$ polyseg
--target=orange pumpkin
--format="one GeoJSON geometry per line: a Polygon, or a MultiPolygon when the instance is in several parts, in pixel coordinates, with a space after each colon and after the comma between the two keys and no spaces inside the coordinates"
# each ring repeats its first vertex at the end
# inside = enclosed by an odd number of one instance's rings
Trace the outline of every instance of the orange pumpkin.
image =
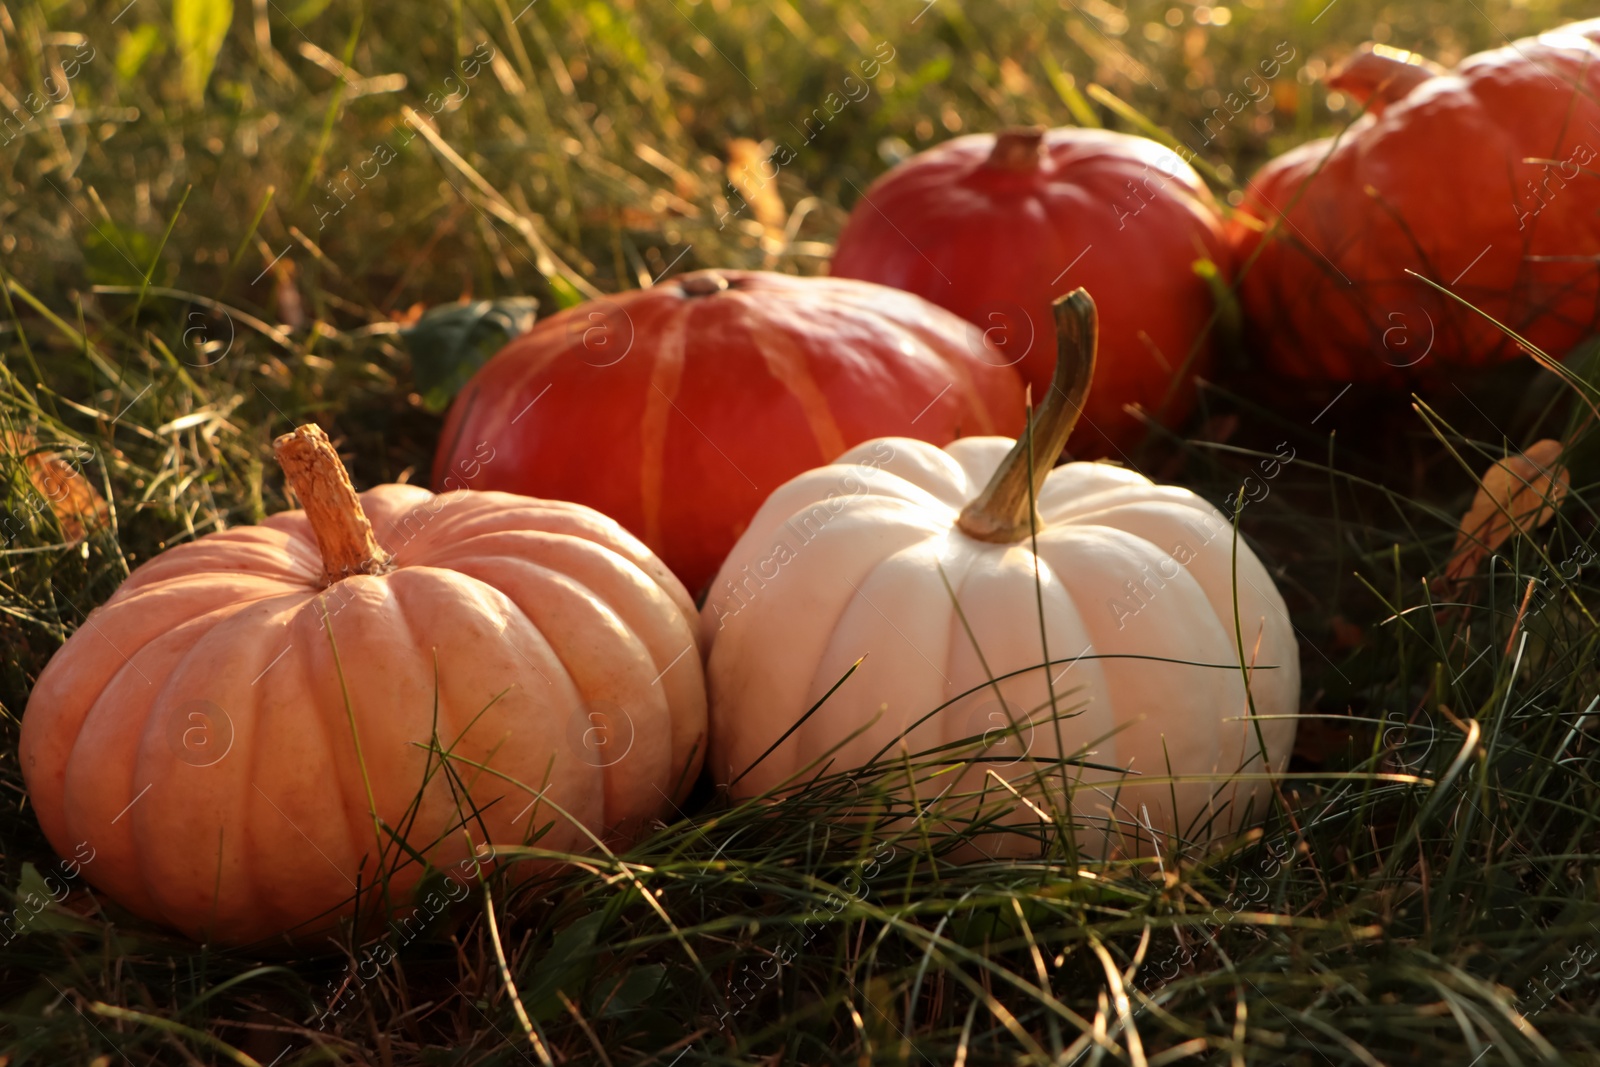
{"type": "Polygon", "coordinates": [[[1242,276],[1240,297],[1255,340],[1270,365],[1288,376],[1333,381],[1439,379],[1451,368],[1515,358],[1519,348],[1491,323],[1408,273],[1412,271],[1449,289],[1546,350],[1561,354],[1600,327],[1600,185],[1593,162],[1600,148],[1600,23],[1597,18],[1469,57],[1452,73],[1411,53],[1370,45],[1327,82],[1365,106],[1366,113],[1338,137],[1302,145],[1271,162],[1252,179],[1229,235],[1242,276]]]}
{"type": "Polygon", "coordinates": [[[435,485],[455,475],[471,486],[577,501],[602,510],[639,537],[696,593],[705,586],[769,492],[789,478],[875,436],[892,433],[944,444],[966,434],[1019,431],[1024,417],[1024,394],[1018,377],[972,325],[914,295],[862,282],[751,271],[704,270],[559,312],[509,344],[476,373],[452,406],[434,463],[435,485]],[[474,453],[486,444],[501,458],[481,470],[474,453]]]}
{"type": "Polygon", "coordinates": [[[45,833],[61,855],[93,856],[81,867],[87,879],[131,911],[204,940],[242,944],[285,933],[301,942],[352,916],[362,923],[408,907],[423,871],[408,849],[454,872],[494,847],[521,844],[545,826],[540,847],[582,850],[593,833],[619,832],[660,811],[695,778],[707,722],[693,603],[664,565],[610,519],[581,506],[503,494],[384,485],[357,496],[322,430],[304,427],[276,442],[279,458],[304,508],[178,546],[144,564],[57,652],[37,681],[22,724],[20,755],[30,797],[45,833]]]}

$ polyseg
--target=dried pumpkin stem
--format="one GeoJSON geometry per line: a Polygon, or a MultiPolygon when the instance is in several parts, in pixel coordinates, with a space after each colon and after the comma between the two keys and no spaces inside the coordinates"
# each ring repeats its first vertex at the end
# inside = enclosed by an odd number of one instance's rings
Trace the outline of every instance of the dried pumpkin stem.
{"type": "Polygon", "coordinates": [[[1000,131],[995,136],[995,143],[986,162],[988,166],[1017,171],[1030,171],[1038,167],[1042,154],[1042,147],[1045,131],[1044,127],[1016,127],[1000,131]]]}
{"type": "Polygon", "coordinates": [[[324,431],[316,425],[307,424],[274,440],[274,452],[294,493],[308,515],[323,560],[325,585],[356,574],[380,574],[391,568],[390,556],[378,543],[345,468],[324,431]]]}
{"type": "Polygon", "coordinates": [[[1000,544],[1025,541],[1040,520],[1029,514],[1030,500],[1036,500],[1044,482],[1076,424],[1092,383],[1097,349],[1097,318],[1095,306],[1085,289],[1079,288],[1057,300],[1053,308],[1057,335],[1058,355],[1050,390],[1042,405],[1034,411],[1029,427],[997,469],[984,491],[963,510],[957,522],[961,531],[976,539],[1000,544]],[[1030,463],[1029,433],[1032,437],[1030,463]]]}

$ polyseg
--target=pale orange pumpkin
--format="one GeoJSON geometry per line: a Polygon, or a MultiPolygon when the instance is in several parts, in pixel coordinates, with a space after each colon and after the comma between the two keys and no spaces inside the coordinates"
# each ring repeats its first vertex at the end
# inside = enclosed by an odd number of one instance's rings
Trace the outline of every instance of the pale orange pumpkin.
{"type": "Polygon", "coordinates": [[[363,925],[414,907],[423,868],[409,849],[441,868],[470,869],[470,856],[539,837],[540,848],[583,851],[595,835],[624,833],[680,796],[698,773],[707,723],[693,602],[667,568],[615,522],[583,506],[491,492],[432,493],[414,486],[384,485],[357,496],[324,433],[312,425],[278,439],[278,457],[305,509],[200,538],[147,561],[59,650],[38,679],[22,724],[20,756],[30,796],[46,835],[61,854],[92,855],[82,874],[125,908],[199,939],[238,944],[285,934],[301,943],[352,916],[363,925]]]}

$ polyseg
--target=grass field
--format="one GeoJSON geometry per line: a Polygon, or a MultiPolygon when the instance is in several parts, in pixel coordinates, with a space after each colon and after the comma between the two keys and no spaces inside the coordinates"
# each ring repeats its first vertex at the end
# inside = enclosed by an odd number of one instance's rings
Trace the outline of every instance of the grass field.
{"type": "MultiPolygon", "coordinates": [[[[1591,12],[1572,0],[1244,3],[907,0],[868,5],[822,0],[491,0],[391,3],[25,0],[0,6],[0,428],[7,496],[0,560],[0,1064],[1029,1063],[1495,1064],[1600,1063],[1600,663],[1591,544],[1600,514],[1600,448],[1576,394],[1528,362],[1462,380],[1426,402],[1356,386],[1333,409],[1260,371],[1236,344],[1185,434],[1157,436],[1132,458],[1149,474],[1190,486],[1225,508],[1282,441],[1295,451],[1239,520],[1284,590],[1302,641],[1304,721],[1281,805],[1248,841],[1144,864],[952,864],[914,834],[887,849],[827,815],[855,796],[834,780],[776,806],[732,805],[705,792],[636,848],[517,889],[501,875],[418,937],[292,959],[200,948],[135,921],[87,888],[43,840],[21,784],[15,737],[32,683],[53,651],[131,570],[165,547],[284,507],[271,438],[313,420],[335,437],[358,485],[426,479],[441,415],[398,332],[426,306],[470,298],[538,297],[541,312],[706,265],[819,273],[850,205],[888,163],[957,133],[1022,123],[1130,125],[1129,109],[1194,146],[1219,198],[1270,155],[1351,119],[1316,79],[1359,42],[1376,38],[1447,62],[1591,12]],[[1564,440],[1572,488],[1552,523],[1506,543],[1476,577],[1447,592],[1438,585],[1477,475],[1509,449],[1546,437],[1564,440]],[[732,138],[792,148],[772,198],[744,200],[724,176],[732,138]],[[106,521],[44,497],[26,457],[52,450],[106,500],[106,521]],[[1286,46],[1294,52],[1262,106],[1198,131],[1245,75],[1286,46]]],[[[903,811],[905,789],[888,773],[858,786],[903,811]]],[[[1600,379],[1593,351],[1569,360],[1585,382],[1600,379]]]]}

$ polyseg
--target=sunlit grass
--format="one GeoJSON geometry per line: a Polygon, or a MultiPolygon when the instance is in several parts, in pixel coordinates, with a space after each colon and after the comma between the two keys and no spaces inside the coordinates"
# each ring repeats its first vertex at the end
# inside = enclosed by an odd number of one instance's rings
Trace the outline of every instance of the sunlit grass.
{"type": "MultiPolygon", "coordinates": [[[[0,1028],[11,1062],[472,1063],[555,1062],[989,1062],[1524,1063],[1600,1057],[1593,959],[1600,958],[1595,573],[1577,561],[1594,536],[1600,476],[1594,428],[1572,388],[1529,365],[1491,373],[1412,411],[1408,398],[1355,389],[1326,415],[1241,362],[1208,388],[1187,434],[1161,436],[1136,457],[1151,474],[1190,485],[1225,509],[1283,441],[1296,452],[1239,519],[1290,601],[1306,669],[1300,745],[1279,806],[1246,842],[1170,849],[1158,862],[1071,860],[1059,828],[1034,827],[1038,860],[955,864],[947,857],[973,830],[925,832],[900,763],[853,782],[829,774],[782,802],[732,804],[703,793],[634,848],[582,856],[567,873],[516,886],[516,864],[382,964],[372,944],[313,960],[200,950],[129,919],[96,895],[35,911],[22,901],[58,863],[37,829],[14,758],[17,721],[45,659],[133,567],[168,545],[261,517],[284,504],[267,443],[299,422],[317,420],[338,440],[358,484],[425,479],[439,423],[422,402],[397,330],[422,306],[473,296],[537,295],[545,309],[710,264],[817,272],[858,193],[893,160],[955,134],[1019,123],[1127,125],[1112,96],[1197,151],[1220,196],[1270,154],[1349,120],[1314,83],[1347,50],[1369,37],[1452,60],[1586,12],[1574,3],[1109,4],[1100,0],[700,3],[238,4],[200,103],[194,94],[204,26],[178,34],[171,5],[66,2],[0,9],[0,80],[13,121],[0,146],[0,428],[68,458],[110,504],[110,521],[78,543],[9,448],[0,596],[4,880],[26,930],[0,946],[0,1028]],[[1552,524],[1508,542],[1448,598],[1438,586],[1477,472],[1539,436],[1564,439],[1572,489],[1552,524]],[[775,178],[783,223],[765,225],[726,178],[730,138],[792,149],[775,178]],[[1227,98],[1277,55],[1269,97],[1234,114],[1227,98]]],[[[1568,362],[1585,384],[1597,380],[1592,355],[1568,362]]]]}

